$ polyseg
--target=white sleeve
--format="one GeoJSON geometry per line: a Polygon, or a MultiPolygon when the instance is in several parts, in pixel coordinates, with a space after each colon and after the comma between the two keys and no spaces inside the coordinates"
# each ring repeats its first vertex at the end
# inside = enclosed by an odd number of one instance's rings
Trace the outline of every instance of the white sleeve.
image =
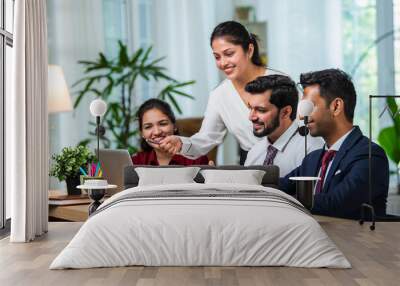
{"type": "Polygon", "coordinates": [[[215,97],[216,94],[211,93],[208,102],[201,128],[200,128],[199,132],[190,137],[180,137],[183,144],[180,154],[184,156],[189,158],[194,159],[206,154],[213,148],[218,145],[222,143],[227,131],[226,126],[221,117],[219,111],[222,108],[219,108],[218,103],[219,102],[215,97]]]}
{"type": "Polygon", "coordinates": [[[245,166],[255,165],[256,153],[257,153],[256,150],[256,145],[254,145],[248,152],[246,159],[244,163],[244,167],[245,166]]]}

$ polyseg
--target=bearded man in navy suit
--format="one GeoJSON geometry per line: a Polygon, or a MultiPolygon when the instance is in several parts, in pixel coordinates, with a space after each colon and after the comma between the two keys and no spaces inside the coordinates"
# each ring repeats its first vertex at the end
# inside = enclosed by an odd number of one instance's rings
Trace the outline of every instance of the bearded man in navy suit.
{"type": "MultiPolygon", "coordinates": [[[[354,110],[356,103],[356,94],[354,86],[349,76],[343,71],[336,69],[330,69],[302,74],[299,79],[304,91],[303,99],[311,100],[315,106],[310,116],[308,125],[311,136],[321,136],[325,142],[325,146],[321,149],[314,151],[305,157],[301,165],[280,180],[280,186],[282,190],[290,194],[295,194],[295,183],[288,177],[301,176],[316,176],[320,177],[315,189],[314,204],[312,213],[324,215],[358,219],[360,216],[361,204],[369,201],[368,185],[369,181],[369,139],[363,135],[359,127],[353,125],[354,110]]],[[[381,216],[386,214],[386,204],[389,181],[389,170],[387,157],[383,149],[376,144],[372,142],[372,205],[374,206],[376,215],[381,216]]]]}

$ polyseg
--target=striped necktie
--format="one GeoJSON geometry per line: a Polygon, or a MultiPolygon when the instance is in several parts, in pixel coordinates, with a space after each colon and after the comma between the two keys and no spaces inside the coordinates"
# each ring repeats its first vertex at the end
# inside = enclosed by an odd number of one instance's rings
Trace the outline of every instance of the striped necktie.
{"type": "Polygon", "coordinates": [[[276,155],[278,151],[278,149],[271,145],[269,145],[267,149],[267,153],[265,158],[263,166],[264,165],[273,165],[273,162],[276,155]]]}

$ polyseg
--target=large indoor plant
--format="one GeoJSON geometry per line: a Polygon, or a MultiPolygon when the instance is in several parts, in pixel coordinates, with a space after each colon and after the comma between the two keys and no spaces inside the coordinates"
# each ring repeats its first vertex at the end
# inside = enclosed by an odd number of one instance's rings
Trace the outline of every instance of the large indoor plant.
{"type": "MultiPolygon", "coordinates": [[[[194,83],[194,81],[179,82],[166,74],[166,69],[158,64],[163,58],[151,60],[151,47],[145,50],[139,49],[131,55],[128,54],[127,46],[119,40],[119,56],[115,59],[107,58],[103,53],[99,53],[99,58],[95,61],[79,61],[84,67],[85,76],[75,84],[81,86],[74,104],[75,109],[79,104],[84,96],[96,96],[100,97],[107,102],[108,109],[103,118],[103,124],[107,129],[106,135],[101,138],[105,147],[121,148],[128,149],[130,153],[136,152],[135,138],[138,136],[137,124],[135,123],[137,107],[135,104],[135,84],[139,78],[148,81],[152,80],[157,81],[163,81],[165,87],[156,95],[160,98],[170,102],[175,109],[180,113],[182,112],[177,99],[177,95],[189,98],[194,98],[181,89],[194,83]]],[[[86,139],[83,143],[87,143],[92,139],[86,139]]]]}
{"type": "Polygon", "coordinates": [[[51,156],[54,162],[51,167],[50,176],[56,177],[60,182],[65,180],[67,185],[67,190],[69,195],[76,194],[80,194],[80,191],[76,189],[76,186],[79,185],[80,179],[80,167],[85,167],[86,164],[95,160],[95,156],[88,147],[82,145],[75,147],[67,147],[63,148],[60,154],[55,154],[51,156]]]}
{"type": "Polygon", "coordinates": [[[392,120],[392,125],[382,129],[378,136],[378,141],[385,151],[390,160],[394,163],[396,167],[394,171],[391,171],[391,174],[396,173],[397,183],[397,193],[400,194],[400,148],[400,114],[399,107],[396,103],[394,98],[387,98],[386,101],[387,107],[390,111],[390,113],[392,120]]]}

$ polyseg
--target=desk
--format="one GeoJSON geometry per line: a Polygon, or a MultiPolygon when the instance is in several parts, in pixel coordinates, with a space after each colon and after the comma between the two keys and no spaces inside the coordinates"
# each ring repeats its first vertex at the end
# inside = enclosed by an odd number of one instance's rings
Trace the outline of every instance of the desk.
{"type": "Polygon", "coordinates": [[[86,221],[88,217],[88,213],[89,203],[85,204],[75,205],[59,206],[61,205],[49,205],[49,220],[53,219],[66,221],[77,222],[82,222],[86,221]]]}
{"type": "MultiPolygon", "coordinates": [[[[88,216],[88,212],[89,206],[92,201],[87,195],[74,195],[68,196],[65,192],[58,190],[50,190],[49,193],[49,221],[58,221],[83,222],[87,220],[88,216]]],[[[106,194],[106,198],[110,197],[106,194]]]]}
{"type": "Polygon", "coordinates": [[[66,221],[81,222],[85,221],[88,217],[88,208],[91,201],[87,195],[76,196],[69,196],[63,192],[58,190],[49,191],[49,220],[61,220],[66,221]]]}
{"type": "MultiPolygon", "coordinates": [[[[319,215],[312,215],[316,221],[320,223],[333,222],[357,222],[359,221],[335,217],[331,217],[319,215]]],[[[369,224],[369,222],[366,222],[366,224],[369,224]]]]}

